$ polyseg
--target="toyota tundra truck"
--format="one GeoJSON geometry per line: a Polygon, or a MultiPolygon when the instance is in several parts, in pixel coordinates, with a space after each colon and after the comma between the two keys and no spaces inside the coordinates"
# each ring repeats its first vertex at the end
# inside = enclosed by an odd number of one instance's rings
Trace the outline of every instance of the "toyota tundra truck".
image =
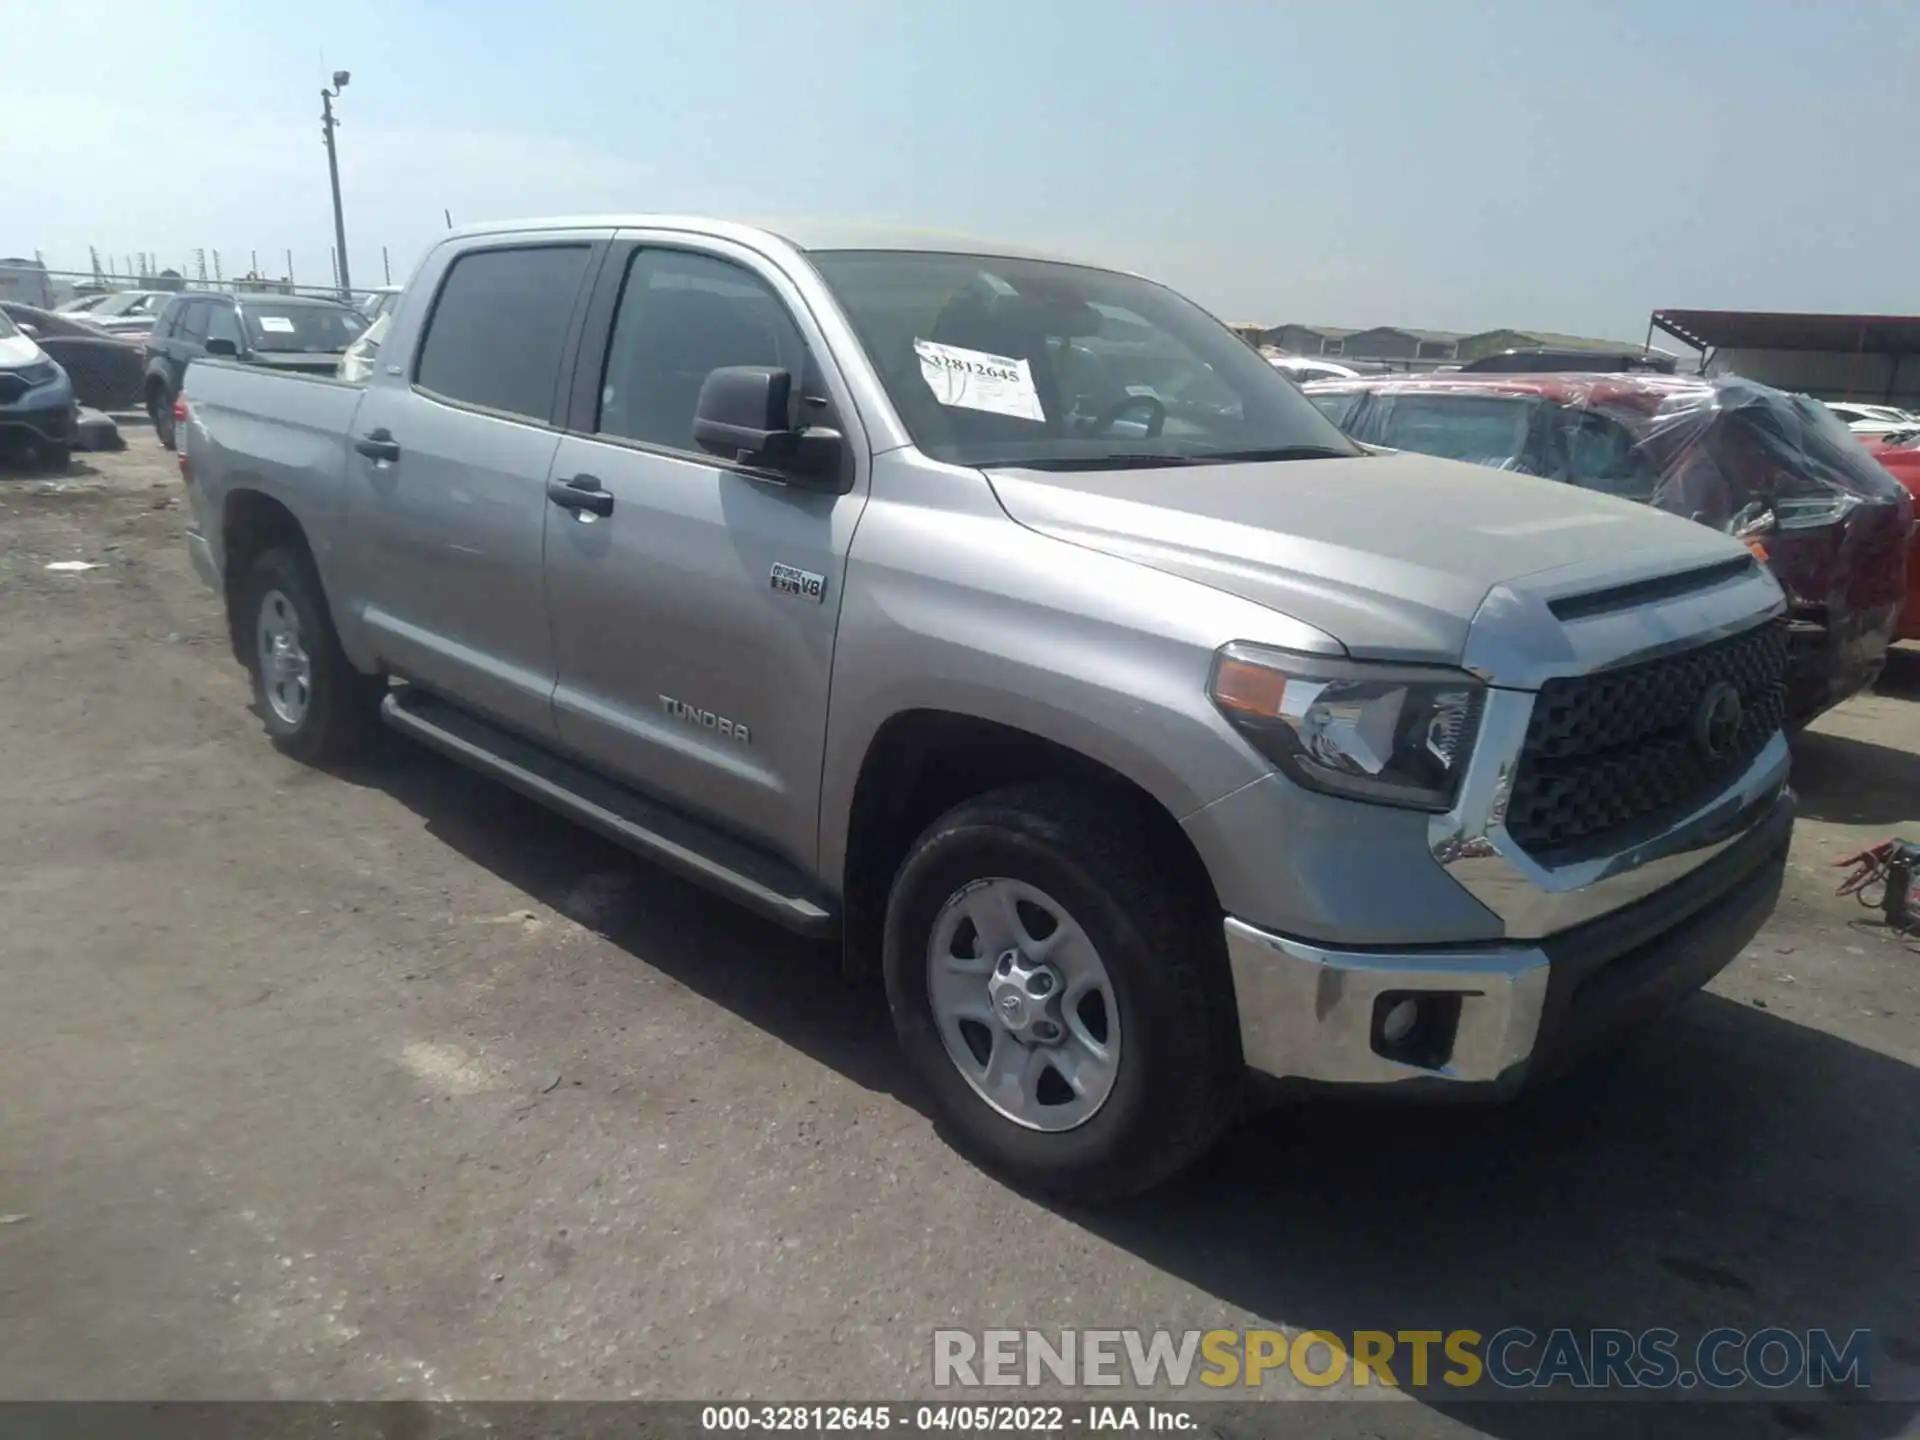
{"type": "Polygon", "coordinates": [[[270,740],[298,761],[332,764],[390,726],[800,933],[837,939],[850,982],[883,985],[899,1041],[960,1144],[1014,1182],[1085,1199],[1143,1190],[1193,1162],[1232,1120],[1249,1074],[1412,1097],[1506,1097],[1694,991],[1745,947],[1776,902],[1793,816],[1782,715],[1783,594],[1739,541],[1646,507],[1522,475],[1356,445],[1227,328],[1178,294],[1134,275],[953,238],[646,217],[518,223],[449,234],[421,262],[364,384],[197,359],[186,374],[181,432],[194,564],[219,593],[270,740]]]}

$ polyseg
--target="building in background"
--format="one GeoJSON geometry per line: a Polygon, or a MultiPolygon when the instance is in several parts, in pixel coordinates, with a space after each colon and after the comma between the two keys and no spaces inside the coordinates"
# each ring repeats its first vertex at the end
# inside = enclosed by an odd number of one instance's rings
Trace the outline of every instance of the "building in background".
{"type": "Polygon", "coordinates": [[[1656,328],[1703,352],[1702,372],[1712,375],[1736,374],[1774,387],[1829,400],[1857,400],[1909,408],[1920,406],[1920,317],[1879,316],[1664,309],[1652,313],[1649,334],[1656,328]]]}
{"type": "Polygon", "coordinates": [[[0,299],[49,309],[64,298],[65,294],[56,294],[56,287],[44,264],[38,258],[0,257],[0,299]]]}

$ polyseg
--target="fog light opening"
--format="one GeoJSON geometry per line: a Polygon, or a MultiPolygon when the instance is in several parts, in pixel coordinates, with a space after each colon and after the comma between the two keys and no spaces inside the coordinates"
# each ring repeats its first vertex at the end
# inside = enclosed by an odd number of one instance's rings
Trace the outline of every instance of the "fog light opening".
{"type": "Polygon", "coordinates": [[[1439,1070],[1451,1062],[1464,996],[1454,992],[1403,992],[1386,992],[1376,998],[1371,1022],[1371,1048],[1384,1058],[1419,1068],[1439,1070]]]}

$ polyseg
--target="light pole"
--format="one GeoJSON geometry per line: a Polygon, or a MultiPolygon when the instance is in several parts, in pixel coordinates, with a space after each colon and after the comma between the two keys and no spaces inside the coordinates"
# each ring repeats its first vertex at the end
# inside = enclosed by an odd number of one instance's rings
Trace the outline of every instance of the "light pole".
{"type": "Polygon", "coordinates": [[[339,176],[334,132],[338,123],[333,113],[332,100],[349,84],[350,72],[341,70],[332,73],[332,88],[323,88],[323,132],[328,158],[338,261],[338,284],[343,297],[351,293],[339,176]]]}

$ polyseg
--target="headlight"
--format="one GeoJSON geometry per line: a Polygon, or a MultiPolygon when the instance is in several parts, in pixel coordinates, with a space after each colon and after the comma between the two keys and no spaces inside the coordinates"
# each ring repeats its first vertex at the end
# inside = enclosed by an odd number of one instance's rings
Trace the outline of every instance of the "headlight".
{"type": "Polygon", "coordinates": [[[1438,669],[1339,661],[1238,643],[1226,646],[1217,654],[1210,686],[1213,702],[1244,736],[1293,779],[1316,790],[1366,801],[1437,811],[1450,808],[1474,745],[1485,688],[1466,674],[1438,669]]]}
{"type": "Polygon", "coordinates": [[[57,365],[51,361],[42,361],[24,367],[17,372],[28,388],[35,388],[53,382],[60,373],[57,365]]]}

